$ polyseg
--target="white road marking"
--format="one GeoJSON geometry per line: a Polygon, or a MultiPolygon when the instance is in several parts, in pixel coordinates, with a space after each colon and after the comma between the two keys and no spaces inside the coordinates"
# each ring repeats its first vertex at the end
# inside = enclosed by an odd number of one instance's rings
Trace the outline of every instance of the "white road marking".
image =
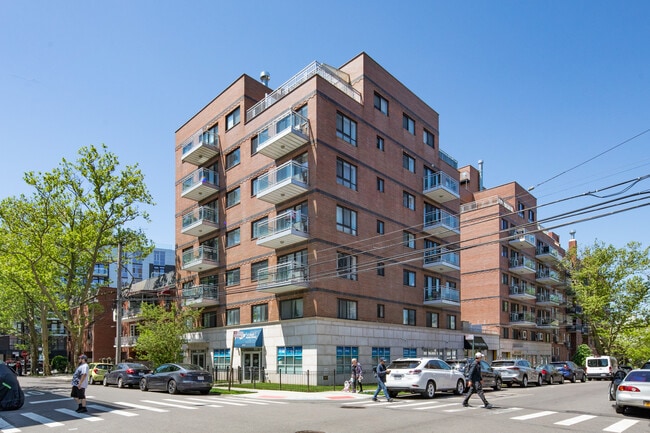
{"type": "Polygon", "coordinates": [[[133,412],[130,412],[118,409],[114,409],[104,406],[95,404],[91,404],[87,406],[87,407],[104,412],[115,414],[128,417],[138,416],[138,414],[133,412]]]}
{"type": "Polygon", "coordinates": [[[30,412],[20,414],[32,420],[40,423],[48,427],[53,427],[65,425],[63,423],[57,422],[50,419],[34,413],[30,412]]]}
{"type": "Polygon", "coordinates": [[[73,410],[64,408],[59,408],[54,410],[65,414],[71,416],[91,422],[102,421],[103,421],[103,418],[102,418],[95,416],[88,415],[87,413],[78,413],[73,410]]]}
{"type": "Polygon", "coordinates": [[[532,414],[524,415],[517,417],[513,417],[509,419],[518,420],[527,420],[541,417],[546,416],[557,413],[558,412],[550,411],[541,411],[543,412],[532,413],[532,414]]]}
{"type": "Polygon", "coordinates": [[[562,421],[557,422],[554,424],[558,425],[569,426],[585,421],[595,418],[597,416],[589,415],[581,415],[562,421]]]}
{"type": "Polygon", "coordinates": [[[21,430],[15,427],[4,420],[4,419],[0,418],[0,432],[5,433],[16,433],[21,432],[21,430]]]}
{"type": "Polygon", "coordinates": [[[160,405],[171,407],[179,408],[183,409],[194,410],[196,409],[196,407],[184,405],[175,404],[162,402],[161,401],[145,400],[141,400],[142,402],[160,405]]]}
{"type": "Polygon", "coordinates": [[[638,421],[636,420],[629,420],[625,419],[618,422],[602,430],[608,432],[620,433],[638,423],[638,421]]]}
{"type": "MultiPolygon", "coordinates": [[[[458,405],[458,403],[452,403],[448,404],[436,405],[432,406],[422,407],[413,408],[413,410],[424,410],[435,409],[443,407],[454,406],[458,405]]],[[[400,410],[403,406],[399,406],[400,410]]]]}
{"type": "Polygon", "coordinates": [[[151,411],[160,413],[167,412],[168,412],[168,410],[146,406],[141,405],[127,402],[115,402],[115,404],[116,404],[129,407],[151,411]]]}
{"type": "MultiPolygon", "coordinates": [[[[246,406],[246,405],[242,403],[230,402],[216,399],[212,399],[204,398],[206,399],[196,398],[188,398],[188,400],[194,400],[192,401],[211,403],[228,404],[236,406],[246,406]]],[[[214,405],[210,405],[210,407],[223,407],[221,406],[216,405],[212,404],[214,405]]]]}

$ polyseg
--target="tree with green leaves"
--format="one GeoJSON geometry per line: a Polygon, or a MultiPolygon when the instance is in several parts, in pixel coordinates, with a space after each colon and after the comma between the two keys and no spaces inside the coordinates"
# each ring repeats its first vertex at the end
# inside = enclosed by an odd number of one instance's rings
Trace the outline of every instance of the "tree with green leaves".
{"type": "Polygon", "coordinates": [[[585,362],[587,357],[592,355],[592,352],[589,346],[585,344],[580,344],[582,345],[579,345],[573,358],[573,363],[574,361],[577,365],[584,366],[585,366],[585,362]]]}
{"type": "Polygon", "coordinates": [[[643,248],[639,242],[630,242],[623,249],[597,242],[587,247],[577,256],[575,250],[569,252],[564,263],[569,270],[572,288],[575,292],[577,303],[582,306],[582,321],[589,324],[589,335],[597,354],[614,356],[620,359],[626,358],[626,352],[632,346],[642,344],[635,336],[639,330],[647,329],[650,316],[650,263],[649,248],[643,248]]]}
{"type": "MultiPolygon", "coordinates": [[[[0,262],[0,266],[13,266],[11,273],[26,272],[42,300],[46,313],[59,319],[68,332],[74,359],[84,350],[85,333],[92,317],[98,287],[93,278],[95,265],[114,262],[113,249],[121,242],[126,252],[140,252],[146,256],[153,248],[141,229],[129,228],[139,220],[149,221],[148,214],[138,206],[155,204],[144,183],[144,177],[137,164],[121,168],[117,157],[104,146],[100,149],[90,146],[81,148],[76,161],[62,160],[58,167],[47,173],[27,172],[23,178],[34,191],[31,196],[10,197],[0,201],[0,230],[6,243],[2,245],[0,253],[3,257],[11,256],[10,265],[0,262]]],[[[47,350],[44,350],[44,367],[48,367],[47,350]]]]}
{"type": "Polygon", "coordinates": [[[182,348],[186,341],[184,335],[196,329],[194,325],[198,317],[199,311],[188,309],[180,309],[172,302],[167,309],[165,306],[142,303],[142,319],[138,324],[139,334],[136,345],[136,349],[139,358],[150,361],[156,366],[166,363],[182,361],[182,348]]]}

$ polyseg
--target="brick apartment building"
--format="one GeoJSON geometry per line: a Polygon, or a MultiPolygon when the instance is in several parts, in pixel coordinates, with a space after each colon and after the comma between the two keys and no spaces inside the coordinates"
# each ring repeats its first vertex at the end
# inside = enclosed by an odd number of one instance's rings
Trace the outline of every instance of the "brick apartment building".
{"type": "MultiPolygon", "coordinates": [[[[367,367],[383,357],[435,355],[446,358],[460,357],[467,346],[460,316],[459,177],[456,161],[439,148],[438,114],[366,54],[362,52],[338,69],[315,61],[276,89],[268,87],[268,74],[262,74],[262,82],[243,74],[177,130],[175,147],[176,183],[177,288],[182,289],[183,305],[202,309],[202,330],[191,335],[186,355],[189,360],[212,359],[216,369],[231,363],[256,377],[264,368],[267,375],[308,371],[348,371],[351,358],[356,357],[367,367]]],[[[498,335],[484,335],[482,343],[498,347],[498,335]]]]}

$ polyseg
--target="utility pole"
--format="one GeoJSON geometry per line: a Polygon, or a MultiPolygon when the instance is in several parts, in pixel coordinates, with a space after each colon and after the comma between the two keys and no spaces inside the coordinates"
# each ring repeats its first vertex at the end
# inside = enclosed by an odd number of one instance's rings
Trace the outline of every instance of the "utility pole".
{"type": "Polygon", "coordinates": [[[121,276],[122,258],[122,246],[121,242],[118,242],[117,252],[118,256],[117,261],[117,275],[116,290],[117,294],[116,301],[116,339],[115,364],[119,363],[121,359],[121,355],[122,311],[122,280],[121,276]]]}

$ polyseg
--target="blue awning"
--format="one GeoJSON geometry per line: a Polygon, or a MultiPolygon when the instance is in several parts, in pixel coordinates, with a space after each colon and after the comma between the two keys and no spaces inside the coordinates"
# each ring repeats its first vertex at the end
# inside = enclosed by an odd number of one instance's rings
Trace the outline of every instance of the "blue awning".
{"type": "Polygon", "coordinates": [[[263,347],[263,328],[254,328],[251,329],[236,331],[234,339],[234,348],[246,348],[263,347]]]}

